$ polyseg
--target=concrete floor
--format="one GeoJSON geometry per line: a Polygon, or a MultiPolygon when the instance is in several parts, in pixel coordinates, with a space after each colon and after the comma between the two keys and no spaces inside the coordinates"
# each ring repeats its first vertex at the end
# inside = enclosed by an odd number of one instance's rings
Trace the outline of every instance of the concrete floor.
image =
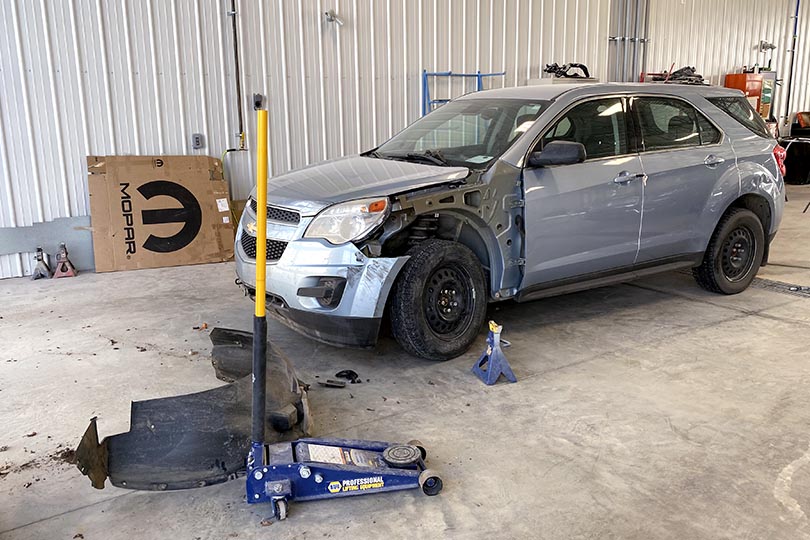
{"type": "MultiPolygon", "coordinates": [[[[514,345],[506,351],[520,382],[486,387],[468,372],[485,341],[463,357],[442,364],[409,358],[388,338],[374,351],[340,350],[312,342],[272,322],[270,337],[294,359],[300,378],[311,382],[350,367],[370,381],[342,389],[312,388],[311,399],[318,435],[391,440],[421,439],[429,449],[429,465],[444,474],[445,491],[430,499],[415,491],[293,505],[288,521],[262,526],[263,508],[243,503],[243,480],[186,492],[150,493],[107,488],[98,492],[60,452],[76,445],[91,416],[98,416],[101,436],[128,430],[129,401],[203,390],[218,384],[210,364],[207,332],[192,329],[200,323],[250,329],[252,307],[235,286],[232,264],[86,275],[66,281],[0,281],[0,472],[0,540],[76,538],[92,539],[313,538],[450,538],[810,539],[810,431],[810,356],[810,299],[756,287],[734,298],[707,294],[681,273],[522,305],[504,304],[490,310],[514,345]]],[[[810,187],[795,187],[771,262],[760,276],[810,287],[810,210],[810,187]]]]}

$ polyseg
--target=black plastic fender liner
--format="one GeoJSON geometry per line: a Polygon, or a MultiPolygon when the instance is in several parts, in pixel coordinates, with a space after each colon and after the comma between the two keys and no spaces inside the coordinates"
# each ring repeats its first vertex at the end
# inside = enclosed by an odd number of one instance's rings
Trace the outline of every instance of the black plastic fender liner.
{"type": "MultiPolygon", "coordinates": [[[[227,382],[232,382],[240,378],[250,375],[252,371],[252,348],[253,336],[251,332],[221,328],[217,327],[212,330],[209,336],[213,346],[211,354],[213,367],[217,378],[227,382]]],[[[278,349],[270,348],[270,355],[274,354],[278,349]]]]}
{"type": "MultiPolygon", "coordinates": [[[[97,419],[93,418],[76,451],[78,468],[90,478],[94,488],[103,489],[106,477],[114,486],[143,490],[163,490],[184,489],[220,483],[236,477],[244,472],[251,440],[251,376],[246,376],[226,385],[198,393],[134,402],[131,406],[130,428],[128,432],[109,436],[98,443],[97,419]]],[[[309,435],[311,427],[307,393],[299,383],[289,361],[270,343],[267,367],[266,424],[267,443],[287,441],[309,435]]]]}

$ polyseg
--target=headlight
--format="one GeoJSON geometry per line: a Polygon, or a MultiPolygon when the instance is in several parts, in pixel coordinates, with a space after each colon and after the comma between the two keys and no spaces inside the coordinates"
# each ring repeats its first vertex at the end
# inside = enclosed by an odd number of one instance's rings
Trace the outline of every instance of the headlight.
{"type": "Polygon", "coordinates": [[[348,242],[362,239],[370,233],[388,217],[389,205],[387,198],[371,198],[352,201],[334,205],[323,210],[315,217],[308,227],[304,237],[309,238],[322,238],[333,244],[340,245],[348,242]]]}

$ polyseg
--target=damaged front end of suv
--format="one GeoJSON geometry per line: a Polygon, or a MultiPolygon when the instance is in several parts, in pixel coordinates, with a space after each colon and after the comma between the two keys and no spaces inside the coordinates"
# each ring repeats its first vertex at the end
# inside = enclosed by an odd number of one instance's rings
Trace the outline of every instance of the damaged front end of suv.
{"type": "MultiPolygon", "coordinates": [[[[519,282],[522,215],[520,169],[497,158],[533,123],[546,104],[521,100],[462,99],[451,103],[423,118],[372,152],[325,162],[273,178],[268,184],[267,297],[268,312],[289,327],[316,340],[337,346],[372,347],[376,342],[384,312],[389,309],[394,336],[409,353],[432,359],[448,359],[464,352],[478,334],[488,301],[512,296],[519,282]],[[486,127],[496,122],[504,123],[498,134],[486,127]]],[[[239,224],[235,248],[237,274],[249,295],[254,295],[256,204],[252,195],[239,224]]]]}

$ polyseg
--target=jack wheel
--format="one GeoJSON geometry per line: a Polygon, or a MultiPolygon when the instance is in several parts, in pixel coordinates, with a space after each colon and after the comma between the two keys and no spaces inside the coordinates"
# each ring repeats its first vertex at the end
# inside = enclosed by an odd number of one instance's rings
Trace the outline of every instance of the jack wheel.
{"type": "Polygon", "coordinates": [[[414,446],[419,449],[420,452],[423,460],[427,458],[427,453],[425,448],[423,444],[420,440],[414,439],[415,440],[411,440],[406,444],[414,446]]]}
{"type": "Polygon", "coordinates": [[[274,501],[273,500],[273,504],[276,518],[280,521],[287,519],[287,513],[288,507],[286,499],[279,499],[274,501]]]}
{"type": "Polygon", "coordinates": [[[422,458],[421,450],[416,446],[409,444],[400,444],[387,447],[382,454],[383,459],[389,467],[399,468],[403,468],[411,466],[419,462],[422,458]]]}
{"type": "Polygon", "coordinates": [[[418,479],[420,487],[425,495],[434,496],[441,492],[443,485],[441,477],[434,471],[430,469],[426,469],[421,472],[418,479]]]}

